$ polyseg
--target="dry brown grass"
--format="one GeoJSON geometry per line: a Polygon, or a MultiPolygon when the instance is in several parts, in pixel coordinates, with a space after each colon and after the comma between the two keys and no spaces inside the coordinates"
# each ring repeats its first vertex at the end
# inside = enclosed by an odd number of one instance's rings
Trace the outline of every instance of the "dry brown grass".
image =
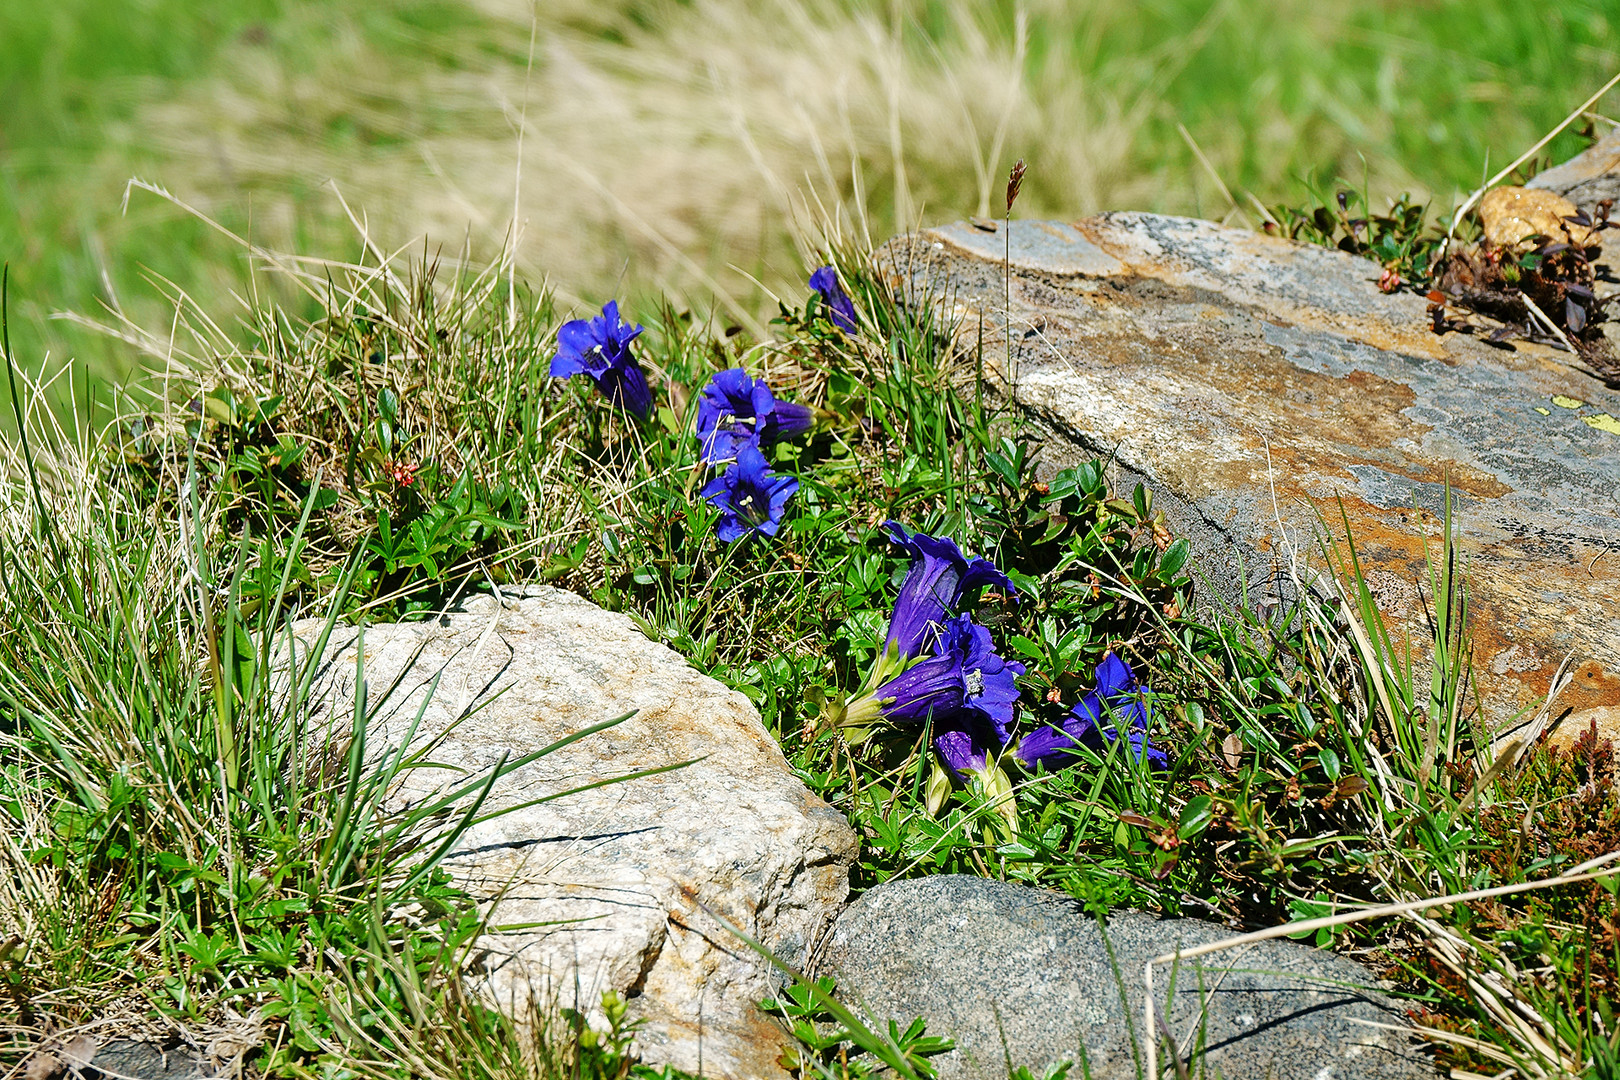
{"type": "MultiPolygon", "coordinates": [[[[546,278],[581,296],[599,297],[624,280],[691,299],[719,293],[740,319],[761,309],[754,277],[770,289],[787,288],[795,227],[835,220],[842,230],[884,233],[914,221],[988,213],[1008,160],[1022,153],[1033,165],[1022,212],[1073,215],[1123,206],[1190,209],[1199,176],[1163,177],[1142,169],[1136,139],[1145,119],[1164,104],[1157,92],[1204,43],[1231,5],[1219,5],[1170,50],[1100,62],[1066,34],[1046,35],[1041,65],[1025,63],[1025,43],[1052,20],[1067,27],[1081,16],[1056,0],[1025,5],[1014,40],[985,25],[967,0],[937,5],[948,25],[922,44],[913,21],[920,4],[846,5],[833,0],[706,0],[659,7],[642,29],[591,4],[476,0],[484,20],[432,44],[442,62],[401,64],[339,21],[325,50],[296,70],[272,48],[241,43],[225,77],[196,84],[175,100],[146,108],[140,120],[153,145],[192,168],[164,183],[207,206],[252,190],[256,230],[272,243],[290,241],[309,189],[330,179],[354,206],[365,206],[378,233],[403,239],[426,234],[435,248],[495,253],[517,220],[516,266],[529,279],[546,278]]],[[[1115,0],[1089,0],[1099,19],[1117,17],[1115,0]]],[[[1298,130],[1284,122],[1259,137],[1298,140],[1298,130]]],[[[1217,169],[1232,147],[1209,144],[1217,169]]]]}

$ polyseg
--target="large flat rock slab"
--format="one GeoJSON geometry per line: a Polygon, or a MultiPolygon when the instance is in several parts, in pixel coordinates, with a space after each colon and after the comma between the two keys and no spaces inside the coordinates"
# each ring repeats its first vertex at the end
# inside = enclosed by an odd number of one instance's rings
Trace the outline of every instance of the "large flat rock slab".
{"type": "Polygon", "coordinates": [[[984,341],[992,372],[1049,434],[1047,467],[1092,454],[1113,455],[1124,483],[1144,479],[1177,527],[1192,539],[1199,566],[1227,596],[1266,599],[1288,591],[1288,562],[1295,551],[1320,569],[1316,536],[1324,524],[1342,538],[1341,505],[1384,613],[1424,638],[1422,604],[1429,599],[1425,554],[1441,552],[1444,493],[1449,481],[1470,593],[1475,670],[1488,718],[1496,723],[1543,698],[1558,662],[1572,650],[1581,665],[1561,704],[1578,709],[1620,703],[1620,395],[1537,344],[1497,348],[1461,333],[1434,334],[1421,296],[1380,293],[1378,265],[1341,252],[1189,219],[1121,212],[1073,223],[1013,222],[1009,235],[961,223],[892,240],[876,256],[893,288],[958,320],[965,347],[984,341]],[[1003,354],[1007,317],[1012,327],[1012,370],[1003,354]]]}
{"type": "MultiPolygon", "coordinates": [[[[1140,912],[1114,912],[1102,926],[1073,899],[1044,890],[959,875],[884,884],[868,892],[838,919],[820,965],[836,974],[845,1001],[864,1006],[878,1022],[926,1017],[930,1033],[952,1036],[957,1048],[933,1060],[943,1080],[1000,1080],[1021,1066],[1037,1077],[1065,1060],[1075,1063],[1070,1075],[1102,1080],[1136,1080],[1145,1073],[1143,965],[1161,954],[1234,936],[1222,927],[1188,919],[1162,919],[1140,912]]],[[[1156,1005],[1175,1038],[1187,1075],[1280,1080],[1416,1080],[1440,1076],[1431,1060],[1401,1028],[1406,1022],[1402,1008],[1378,990],[1371,975],[1351,960],[1289,941],[1272,940],[1209,955],[1155,972],[1156,1005]]],[[[1175,1075],[1166,1050],[1158,1056],[1164,1075],[1175,1075]]]]}
{"type": "MultiPolygon", "coordinates": [[[[615,775],[701,758],[685,768],[530,806],[474,826],[445,863],[457,883],[492,907],[490,925],[526,928],[487,935],[489,993],[521,1016],[528,1002],[596,1011],[604,989],[628,996],[632,1017],[645,1022],[636,1042],[644,1060],[717,1077],[778,1077],[786,1035],[754,1006],[779,987],[771,969],[715,920],[717,914],[800,964],[845,901],[856,838],[843,818],[799,782],[748,699],[696,671],[669,648],[650,642],[629,619],[559,590],[539,586],[518,597],[480,596],[434,621],[373,626],[363,634],[364,676],[373,702],[399,682],[371,725],[371,740],[398,744],[426,702],[413,747],[438,738],[429,759],[466,771],[417,770],[392,797],[393,806],[494,767],[504,753],[515,758],[584,728],[635,709],[636,716],[499,779],[483,810],[498,810],[615,775]]],[[[340,733],[352,722],[358,633],[339,629],[325,654],[316,693],[340,733]]],[[[305,644],[319,631],[317,622],[295,628],[305,644]]]]}

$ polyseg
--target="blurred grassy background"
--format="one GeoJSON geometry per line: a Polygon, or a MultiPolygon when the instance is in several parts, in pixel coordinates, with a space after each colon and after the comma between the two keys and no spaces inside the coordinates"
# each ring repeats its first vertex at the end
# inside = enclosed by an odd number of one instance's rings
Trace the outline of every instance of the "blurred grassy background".
{"type": "MultiPolygon", "coordinates": [[[[1249,200],[1299,203],[1340,175],[1382,197],[1407,189],[1448,202],[1523,150],[1620,67],[1620,0],[1023,0],[234,0],[56,0],[0,5],[0,256],[12,264],[13,345],[28,367],[73,355],[98,378],[120,378],[134,361],[128,350],[47,316],[115,303],[136,320],[163,325],[168,303],[147,277],[161,274],[224,319],[247,278],[242,252],[162,200],[137,191],[120,212],[125,180],[140,175],[269,246],[355,259],[360,243],[334,192],[339,191],[382,245],[492,259],[517,221],[514,265],[525,278],[550,281],[566,302],[598,302],[612,294],[721,307],[739,322],[772,310],[766,289],[801,291],[791,225],[832,218],[877,240],[902,226],[990,210],[1013,157],[1031,163],[1019,214],[1065,216],[1127,207],[1241,220],[1249,200]],[[1182,124],[1238,199],[1235,214],[1177,127],[1182,124]]],[[[1549,148],[1561,160],[1583,144],[1570,133],[1549,148]]]]}

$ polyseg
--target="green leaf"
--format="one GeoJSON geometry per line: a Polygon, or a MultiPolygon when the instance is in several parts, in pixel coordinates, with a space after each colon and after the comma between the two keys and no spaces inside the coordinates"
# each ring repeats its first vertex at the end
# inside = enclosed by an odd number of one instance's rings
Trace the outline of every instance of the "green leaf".
{"type": "Polygon", "coordinates": [[[1179,838],[1185,841],[1194,839],[1205,831],[1213,819],[1213,802],[1210,796],[1201,795],[1189,800],[1183,810],[1181,816],[1177,834],[1179,838]]]}
{"type": "Polygon", "coordinates": [[[1180,572],[1186,564],[1190,555],[1190,546],[1187,538],[1180,538],[1171,543],[1160,558],[1158,570],[1161,577],[1167,581],[1173,580],[1180,572]]]}
{"type": "Polygon", "coordinates": [[[206,393],[203,402],[203,409],[207,416],[222,424],[230,425],[235,423],[236,409],[234,397],[227,388],[221,387],[206,393]]]}
{"type": "Polygon", "coordinates": [[[1037,662],[1044,661],[1047,657],[1047,652],[1043,645],[1021,635],[1016,635],[1008,638],[1006,643],[1021,655],[1037,662]]]}

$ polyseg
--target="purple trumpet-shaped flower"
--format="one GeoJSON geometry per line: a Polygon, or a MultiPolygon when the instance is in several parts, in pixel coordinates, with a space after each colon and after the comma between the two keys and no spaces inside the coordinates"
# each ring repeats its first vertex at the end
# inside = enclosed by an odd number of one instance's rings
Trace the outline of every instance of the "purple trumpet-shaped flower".
{"type": "Polygon", "coordinates": [[[1065,718],[1061,727],[1050,725],[1024,735],[1013,754],[1025,768],[1032,770],[1039,766],[1054,771],[1074,763],[1078,746],[1084,745],[1100,752],[1120,738],[1120,728],[1123,724],[1133,761],[1146,757],[1151,765],[1162,768],[1168,765],[1168,753],[1150,743],[1148,732],[1152,712],[1146,689],[1138,681],[1128,664],[1110,651],[1095,670],[1096,684],[1065,718]]]}
{"type": "Polygon", "coordinates": [[[729,543],[756,532],[771,536],[776,534],[788,499],[798,490],[799,480],[789,476],[778,476],[770,473],[763,455],[754,444],[744,444],[738,452],[737,460],[705,486],[700,495],[723,512],[715,534],[721,541],[729,543]]]}
{"type": "Polygon", "coordinates": [[[857,333],[856,315],[853,303],[841,286],[835,267],[828,265],[818,269],[811,274],[809,280],[810,287],[819,294],[832,324],[845,333],[852,335],[857,333]]]}
{"type": "Polygon", "coordinates": [[[989,732],[997,748],[1006,742],[1019,694],[1015,679],[1026,671],[1023,664],[997,656],[989,632],[964,615],[948,621],[940,637],[937,654],[919,660],[846,706],[842,726],[861,726],[883,720],[897,724],[920,725],[932,719],[937,731],[973,730],[970,724],[989,732]]]}
{"type": "Polygon", "coordinates": [[[778,440],[808,431],[814,424],[815,412],[809,406],[778,401],[764,381],[751,378],[743,368],[734,368],[719,372],[712,376],[699,399],[697,425],[702,460],[707,463],[734,460],[744,443],[752,443],[762,448],[778,440]]]}
{"type": "Polygon", "coordinates": [[[550,376],[564,378],[579,374],[589,376],[609,400],[645,420],[652,409],[652,394],[644,373],[630,351],[631,342],[645,330],[641,325],[631,326],[620,319],[617,302],[609,301],[604,307],[601,316],[590,320],[576,319],[566,323],[558,329],[558,347],[550,366],[550,376]]]}
{"type": "Polygon", "coordinates": [[[987,799],[1003,837],[1010,840],[1018,836],[1018,808],[1013,786],[999,760],[1004,739],[999,739],[995,728],[978,713],[971,710],[963,710],[948,717],[942,730],[937,726],[933,744],[939,763],[928,786],[927,805],[930,814],[937,814],[949,794],[952,782],[963,784],[975,781],[981,793],[987,799]]]}
{"type": "Polygon", "coordinates": [[[906,549],[913,558],[896,599],[885,642],[885,654],[893,651],[900,660],[908,660],[925,652],[949,617],[970,593],[985,585],[995,585],[1012,595],[1017,592],[1010,580],[985,559],[966,557],[952,539],[909,532],[897,522],[889,521],[884,524],[892,541],[906,549]]]}
{"type": "Polygon", "coordinates": [[[979,714],[971,710],[961,710],[936,721],[933,745],[941,761],[954,780],[961,782],[971,775],[985,773],[988,769],[991,758],[999,752],[1005,741],[997,738],[997,730],[979,714]]]}

